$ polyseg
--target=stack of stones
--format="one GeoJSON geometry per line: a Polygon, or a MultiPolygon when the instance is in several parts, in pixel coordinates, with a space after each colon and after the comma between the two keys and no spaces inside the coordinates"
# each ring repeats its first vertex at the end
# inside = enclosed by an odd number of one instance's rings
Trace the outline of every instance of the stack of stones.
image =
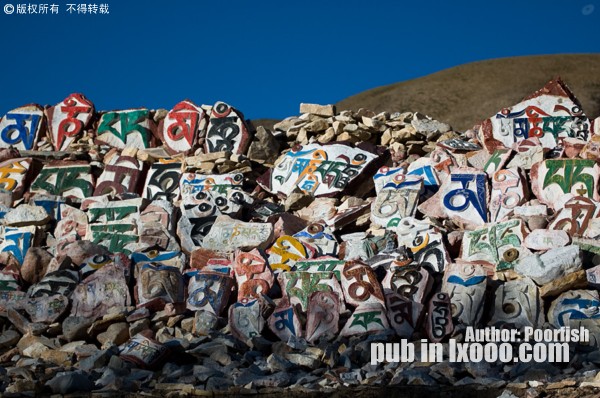
{"type": "Polygon", "coordinates": [[[367,110],[337,112],[333,105],[300,104],[301,116],[284,119],[271,131],[246,121],[240,111],[223,102],[199,106],[186,99],[169,110],[132,109],[99,113],[84,95],[73,94],[55,106],[26,105],[8,112],[0,121],[0,389],[8,394],[167,390],[189,395],[202,391],[265,392],[280,388],[311,391],[360,386],[482,384],[489,388],[545,386],[549,388],[598,385],[596,364],[600,364],[600,190],[600,120],[589,120],[566,85],[558,78],[512,107],[505,108],[467,132],[456,132],[448,125],[415,112],[375,114],[367,110]],[[445,343],[451,338],[462,340],[469,327],[588,328],[591,341],[574,346],[570,364],[526,364],[370,363],[370,343],[408,339],[445,343]]]}

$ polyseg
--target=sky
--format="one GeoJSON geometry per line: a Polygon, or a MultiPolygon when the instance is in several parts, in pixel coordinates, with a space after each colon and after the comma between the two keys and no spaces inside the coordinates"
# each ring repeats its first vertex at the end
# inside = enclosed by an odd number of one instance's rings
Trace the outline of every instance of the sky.
{"type": "Polygon", "coordinates": [[[108,14],[68,13],[68,4],[80,4],[75,0],[38,0],[34,3],[12,0],[0,0],[0,47],[3,51],[0,61],[0,115],[27,103],[56,104],[73,92],[84,93],[95,105],[97,110],[111,110],[141,107],[170,109],[180,100],[189,99],[198,104],[212,104],[220,99],[242,111],[246,118],[281,118],[298,114],[300,102],[334,103],[365,90],[422,76],[465,63],[496,58],[527,55],[600,52],[600,0],[549,0],[411,1],[348,0],[344,1],[180,0],[104,0],[87,4],[108,5],[108,14]],[[58,14],[18,14],[17,5],[58,4],[58,14]]]}

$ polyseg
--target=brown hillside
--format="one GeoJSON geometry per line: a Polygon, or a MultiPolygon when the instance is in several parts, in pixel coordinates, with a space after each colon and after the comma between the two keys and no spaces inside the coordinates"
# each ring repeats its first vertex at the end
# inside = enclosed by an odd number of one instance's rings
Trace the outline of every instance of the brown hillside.
{"type": "Polygon", "coordinates": [[[559,74],[579,99],[588,117],[594,118],[600,115],[600,54],[574,54],[568,55],[528,56],[498,59],[471,63],[452,68],[419,78],[373,89],[357,94],[341,101],[337,104],[338,110],[366,108],[376,111],[418,111],[450,124],[457,130],[466,130],[506,106],[510,106],[544,85],[549,80],[559,74]]]}

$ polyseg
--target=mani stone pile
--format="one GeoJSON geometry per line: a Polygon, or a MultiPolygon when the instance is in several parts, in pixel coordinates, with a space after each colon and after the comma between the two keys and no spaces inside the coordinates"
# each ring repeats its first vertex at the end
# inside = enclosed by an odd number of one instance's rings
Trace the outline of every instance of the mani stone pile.
{"type": "Polygon", "coordinates": [[[399,385],[529,387],[532,380],[549,388],[600,385],[596,364],[600,366],[600,189],[600,120],[589,120],[566,85],[557,78],[518,104],[503,109],[469,131],[458,133],[445,124],[418,113],[337,112],[332,105],[301,104],[299,117],[290,117],[275,125],[273,132],[245,121],[241,113],[224,102],[199,107],[186,99],[168,110],[131,109],[98,113],[88,98],[76,93],[54,106],[25,105],[8,112],[0,121],[0,390],[7,394],[146,391],[183,394],[204,394],[221,389],[231,392],[326,391],[342,387],[399,385]],[[394,363],[370,364],[370,343],[425,339],[445,344],[450,337],[463,340],[467,326],[505,328],[583,326],[591,332],[589,344],[572,345],[571,363],[559,365],[527,363],[394,363]]]}

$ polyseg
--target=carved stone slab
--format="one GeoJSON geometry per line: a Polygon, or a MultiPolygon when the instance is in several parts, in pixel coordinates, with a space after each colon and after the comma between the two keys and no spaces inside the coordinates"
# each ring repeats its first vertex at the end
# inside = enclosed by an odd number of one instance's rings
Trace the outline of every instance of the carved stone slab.
{"type": "Polygon", "coordinates": [[[580,153],[579,156],[584,159],[594,160],[598,160],[600,157],[600,135],[593,134],[591,137],[589,142],[588,142],[580,153]]]}
{"type": "Polygon", "coordinates": [[[600,176],[600,166],[592,160],[576,159],[550,159],[534,165],[531,170],[532,189],[537,198],[543,203],[554,209],[558,209],[569,199],[574,196],[581,196],[600,201],[600,195],[598,192],[598,180],[600,176]]]}
{"type": "Polygon", "coordinates": [[[174,203],[180,196],[180,190],[179,183],[182,173],[182,163],[176,160],[160,159],[157,162],[153,163],[148,172],[147,175],[143,192],[143,197],[150,200],[166,200],[174,203]]]}
{"type": "Polygon", "coordinates": [[[484,299],[487,282],[487,274],[485,269],[477,264],[467,263],[462,263],[458,264],[449,264],[444,273],[444,278],[442,288],[442,292],[446,293],[450,296],[453,319],[464,325],[471,326],[478,326],[482,318],[484,307],[484,299]]]}
{"type": "Polygon", "coordinates": [[[84,199],[93,195],[95,183],[95,179],[91,173],[91,168],[88,162],[81,161],[52,161],[43,167],[36,179],[32,183],[30,191],[46,194],[80,199],[84,199]]]}
{"type": "Polygon", "coordinates": [[[4,290],[0,289],[0,316],[7,317],[7,310],[10,308],[19,308],[23,306],[27,300],[27,296],[25,292],[19,291],[4,290]]]}
{"type": "Polygon", "coordinates": [[[481,147],[475,143],[456,138],[452,138],[454,139],[449,139],[438,142],[436,145],[453,152],[457,152],[466,151],[468,152],[481,150],[481,147]]]}
{"type": "Polygon", "coordinates": [[[339,330],[339,324],[340,302],[339,298],[335,292],[313,292],[309,298],[309,307],[307,313],[307,317],[306,338],[308,342],[313,343],[323,337],[329,339],[336,336],[339,330]]]}
{"type": "Polygon", "coordinates": [[[594,219],[600,217],[600,203],[587,197],[581,196],[574,196],[563,205],[554,219],[547,228],[550,230],[561,230],[567,232],[571,237],[575,236],[580,237],[585,236],[588,229],[591,225],[594,219]]]}
{"type": "Polygon", "coordinates": [[[495,293],[495,301],[493,317],[489,324],[499,327],[520,328],[528,326],[536,328],[541,326],[544,321],[544,314],[538,288],[534,282],[528,278],[522,278],[524,279],[508,281],[499,286],[495,293]]]}
{"type": "Polygon", "coordinates": [[[203,204],[202,210],[209,216],[223,214],[232,214],[239,211],[243,203],[250,200],[242,189],[243,175],[239,173],[218,175],[203,175],[191,173],[186,173],[181,178],[180,187],[183,204],[203,204]]]}
{"type": "Polygon", "coordinates": [[[188,100],[184,100],[175,105],[173,109],[169,111],[165,118],[161,122],[159,129],[161,132],[161,138],[167,149],[172,154],[178,153],[189,154],[197,145],[198,139],[200,132],[204,130],[206,126],[206,122],[204,110],[188,100]]]}
{"type": "Polygon", "coordinates": [[[385,300],[381,286],[374,271],[367,265],[359,261],[348,261],[343,268],[341,283],[343,289],[345,300],[348,304],[355,306],[377,304],[385,307],[385,300]]]}
{"type": "Polygon", "coordinates": [[[32,322],[36,322],[51,323],[57,320],[66,310],[69,304],[69,299],[65,296],[61,294],[56,294],[54,295],[28,299],[24,306],[26,311],[29,315],[32,322]]]}
{"type": "Polygon", "coordinates": [[[44,113],[42,109],[39,105],[31,104],[14,109],[10,111],[0,119],[0,148],[6,148],[13,147],[19,150],[33,150],[44,127],[44,113]]]}
{"type": "Polygon", "coordinates": [[[144,205],[142,199],[130,199],[126,200],[113,201],[106,203],[99,202],[90,204],[87,208],[88,219],[89,223],[93,224],[100,223],[104,224],[116,221],[127,222],[131,222],[136,220],[141,209],[144,205]]]}
{"type": "Polygon", "coordinates": [[[335,257],[320,257],[314,259],[300,260],[295,263],[295,270],[299,271],[316,272],[332,272],[335,276],[338,281],[341,281],[341,274],[346,262],[342,260],[339,260],[335,257]]]}
{"type": "Polygon", "coordinates": [[[109,310],[118,312],[125,309],[131,302],[129,291],[123,269],[116,264],[110,264],[103,267],[82,281],[75,289],[71,297],[72,303],[71,315],[96,319],[105,315],[109,310]]]}
{"type": "Polygon", "coordinates": [[[229,307],[229,319],[228,317],[229,326],[233,335],[240,340],[248,343],[252,338],[260,335],[266,322],[262,316],[261,302],[257,299],[253,299],[235,303],[229,307]]]}
{"type": "Polygon", "coordinates": [[[55,151],[66,151],[74,141],[83,135],[85,127],[87,128],[94,114],[94,104],[82,94],[73,93],[61,102],[54,106],[47,109],[46,113],[48,120],[48,125],[51,138],[55,151]]]}
{"type": "Polygon", "coordinates": [[[105,166],[103,173],[99,177],[94,193],[95,197],[107,194],[117,195],[128,192],[131,193],[138,193],[141,179],[141,175],[144,164],[134,157],[128,156],[113,156],[105,166]]]}
{"type": "Polygon", "coordinates": [[[292,236],[302,243],[306,247],[310,247],[314,249],[314,256],[318,257],[325,256],[337,256],[339,249],[338,241],[330,228],[322,223],[312,223],[301,231],[292,236]]]}
{"type": "Polygon", "coordinates": [[[200,271],[198,270],[191,270],[185,273],[190,278],[188,284],[188,297],[186,303],[186,307],[191,310],[198,311],[202,310],[211,312],[218,316],[224,309],[228,303],[231,292],[235,284],[233,278],[228,274],[207,271],[206,268],[200,271]]]}
{"type": "Polygon", "coordinates": [[[481,126],[480,133],[484,145],[490,152],[501,146],[509,148],[515,143],[531,137],[537,137],[544,148],[552,149],[557,146],[560,138],[567,137],[579,138],[584,141],[589,140],[590,130],[590,124],[578,101],[560,79],[546,83],[544,87],[526,98],[521,102],[509,108],[505,108],[492,117],[484,121],[481,126]]]}
{"type": "Polygon", "coordinates": [[[391,266],[387,271],[382,283],[383,288],[386,293],[396,293],[410,301],[423,304],[425,301],[433,285],[433,279],[427,269],[423,267],[408,266],[398,267],[391,266]]]}
{"type": "Polygon", "coordinates": [[[598,291],[594,290],[571,290],[562,294],[556,299],[552,303],[548,311],[548,322],[556,328],[565,327],[578,328],[582,326],[589,330],[590,336],[589,346],[596,347],[600,345],[600,328],[598,325],[598,319],[600,319],[600,301],[598,291]]]}
{"type": "Polygon", "coordinates": [[[341,300],[343,300],[342,288],[332,272],[316,272],[294,271],[283,272],[278,275],[278,280],[285,299],[286,297],[291,305],[300,305],[302,311],[306,313],[309,303],[309,299],[312,293],[319,291],[332,292],[336,293],[341,300]]]}
{"type": "Polygon", "coordinates": [[[340,333],[340,336],[349,336],[386,331],[390,328],[387,317],[385,308],[381,304],[371,303],[357,307],[348,320],[340,333]]]}
{"type": "Polygon", "coordinates": [[[387,313],[391,326],[401,338],[411,338],[415,330],[419,329],[424,313],[425,305],[409,300],[400,294],[393,292],[389,292],[385,294],[387,307],[387,313]]]}
{"type": "Polygon", "coordinates": [[[67,269],[63,269],[47,273],[37,284],[31,286],[28,292],[29,297],[36,298],[58,294],[68,297],[74,292],[80,280],[78,272],[74,270],[67,269]]]}
{"type": "Polygon", "coordinates": [[[27,181],[32,160],[31,158],[16,158],[0,162],[0,189],[7,191],[12,193],[12,198],[13,202],[21,198],[25,188],[25,182],[27,181]]]}
{"type": "Polygon", "coordinates": [[[484,228],[465,232],[462,242],[462,259],[469,261],[485,261],[495,266],[499,270],[507,269],[513,267],[516,260],[523,257],[529,253],[523,244],[526,235],[526,231],[523,222],[519,219],[513,219],[513,220],[492,224],[484,228]]]}
{"type": "Polygon", "coordinates": [[[246,127],[243,115],[238,111],[224,102],[218,102],[213,105],[211,112],[205,140],[205,149],[207,153],[226,151],[237,154],[244,154],[250,143],[250,136],[246,127]]]}
{"type": "Polygon", "coordinates": [[[3,241],[0,247],[0,252],[10,252],[21,266],[22,265],[26,254],[30,247],[34,244],[36,232],[37,230],[35,226],[29,226],[25,227],[5,227],[3,233],[3,241]]]}
{"type": "Polygon", "coordinates": [[[20,281],[21,277],[20,273],[15,270],[7,269],[3,269],[0,273],[0,291],[21,291],[20,281]]]}
{"type": "Polygon", "coordinates": [[[288,301],[284,299],[282,299],[268,319],[268,324],[271,331],[283,341],[286,342],[291,338],[296,337],[300,337],[303,335],[302,330],[302,326],[299,315],[295,306],[290,305],[288,301]]]}
{"type": "Polygon", "coordinates": [[[79,267],[79,272],[82,278],[86,278],[101,268],[105,266],[113,263],[122,268],[127,276],[129,272],[130,261],[128,257],[122,253],[117,253],[113,255],[105,254],[98,254],[92,255],[85,259],[79,267]]]}
{"type": "Polygon", "coordinates": [[[492,180],[492,187],[490,205],[490,222],[496,222],[508,219],[513,213],[514,208],[523,204],[527,201],[528,197],[527,181],[520,169],[515,168],[496,171],[493,175],[492,180]]]}
{"type": "MultiPolygon", "coordinates": [[[[389,176],[382,176],[379,178],[381,187],[377,193],[376,199],[371,206],[371,221],[376,224],[385,227],[392,227],[398,224],[401,219],[407,217],[412,217],[415,215],[420,194],[423,189],[423,178],[419,176],[412,176],[404,174],[395,173],[392,178],[385,178],[389,176]]],[[[373,178],[378,185],[377,175],[373,178]]],[[[383,174],[381,168],[378,173],[383,174]]]]}
{"type": "Polygon", "coordinates": [[[528,248],[534,250],[549,250],[553,248],[562,247],[569,245],[571,241],[570,234],[563,230],[551,230],[537,229],[528,234],[524,241],[524,245],[528,248]]]}
{"type": "Polygon", "coordinates": [[[258,298],[262,295],[267,295],[274,283],[274,277],[271,269],[262,255],[257,249],[247,252],[237,251],[235,254],[234,267],[236,280],[238,287],[238,302],[245,298],[258,298]]]}
{"type": "Polygon", "coordinates": [[[202,247],[211,250],[217,250],[223,252],[232,252],[238,249],[248,249],[259,248],[264,249],[270,243],[273,232],[273,226],[269,223],[248,223],[236,220],[224,215],[218,217],[209,232],[203,240],[202,247]]]}
{"type": "Polygon", "coordinates": [[[428,337],[431,342],[439,342],[451,334],[454,329],[452,318],[452,312],[451,301],[449,295],[442,292],[437,292],[431,299],[428,306],[428,313],[426,319],[426,329],[428,337]]]}
{"type": "Polygon", "coordinates": [[[154,368],[161,363],[164,358],[168,355],[169,351],[167,347],[152,339],[146,337],[140,334],[134,336],[126,343],[119,348],[120,352],[120,358],[127,361],[132,362],[143,368],[154,368]]]}
{"type": "Polygon", "coordinates": [[[288,196],[297,188],[310,195],[317,196],[333,194],[341,191],[350,183],[377,157],[373,154],[360,149],[338,144],[323,146],[315,144],[295,147],[277,160],[274,167],[271,171],[268,182],[258,181],[262,186],[271,193],[281,194],[288,196]]]}
{"type": "Polygon", "coordinates": [[[105,247],[113,253],[124,253],[129,254],[134,251],[138,251],[137,243],[140,237],[138,233],[137,224],[135,221],[126,222],[112,221],[112,222],[93,224],[89,224],[85,239],[97,244],[105,247]]]}
{"type": "Polygon", "coordinates": [[[422,176],[426,192],[427,198],[437,191],[440,185],[440,180],[437,174],[437,172],[433,166],[431,157],[421,157],[410,164],[407,169],[407,175],[422,176]]]}
{"type": "Polygon", "coordinates": [[[523,258],[518,261],[515,266],[515,271],[532,279],[539,285],[544,285],[556,279],[582,269],[582,255],[580,247],[575,244],[568,246],[552,249],[540,255],[535,254],[523,258]]]}
{"type": "Polygon", "coordinates": [[[186,258],[184,254],[178,251],[164,251],[162,252],[154,250],[151,250],[146,252],[135,252],[131,254],[131,260],[133,265],[141,264],[149,262],[157,262],[167,266],[179,268],[182,272],[187,265],[186,258]]]}
{"type": "Polygon", "coordinates": [[[136,287],[137,299],[138,305],[142,305],[155,301],[161,301],[165,303],[180,303],[184,301],[184,285],[182,276],[178,268],[163,265],[159,263],[144,264],[139,268],[136,287]]]}
{"type": "Polygon", "coordinates": [[[113,111],[102,114],[97,129],[97,141],[108,145],[112,147],[122,149],[126,147],[131,147],[140,149],[152,147],[153,141],[153,131],[155,127],[154,123],[150,115],[150,111],[146,109],[133,109],[131,110],[113,111]]]}
{"type": "Polygon", "coordinates": [[[484,225],[488,220],[488,190],[485,173],[471,168],[457,168],[451,173],[450,178],[445,179],[438,193],[419,206],[419,210],[427,216],[442,218],[450,218],[467,226],[475,227],[484,225]]]}
{"type": "Polygon", "coordinates": [[[483,169],[490,178],[498,171],[504,169],[505,166],[513,152],[511,149],[505,148],[507,149],[496,149],[492,154],[485,164],[483,169]]]}
{"type": "Polygon", "coordinates": [[[435,272],[442,272],[446,266],[450,261],[448,253],[442,241],[442,234],[434,231],[428,223],[411,218],[404,218],[395,228],[398,238],[398,245],[404,246],[410,251],[415,263],[422,267],[426,267],[435,272]]]}

